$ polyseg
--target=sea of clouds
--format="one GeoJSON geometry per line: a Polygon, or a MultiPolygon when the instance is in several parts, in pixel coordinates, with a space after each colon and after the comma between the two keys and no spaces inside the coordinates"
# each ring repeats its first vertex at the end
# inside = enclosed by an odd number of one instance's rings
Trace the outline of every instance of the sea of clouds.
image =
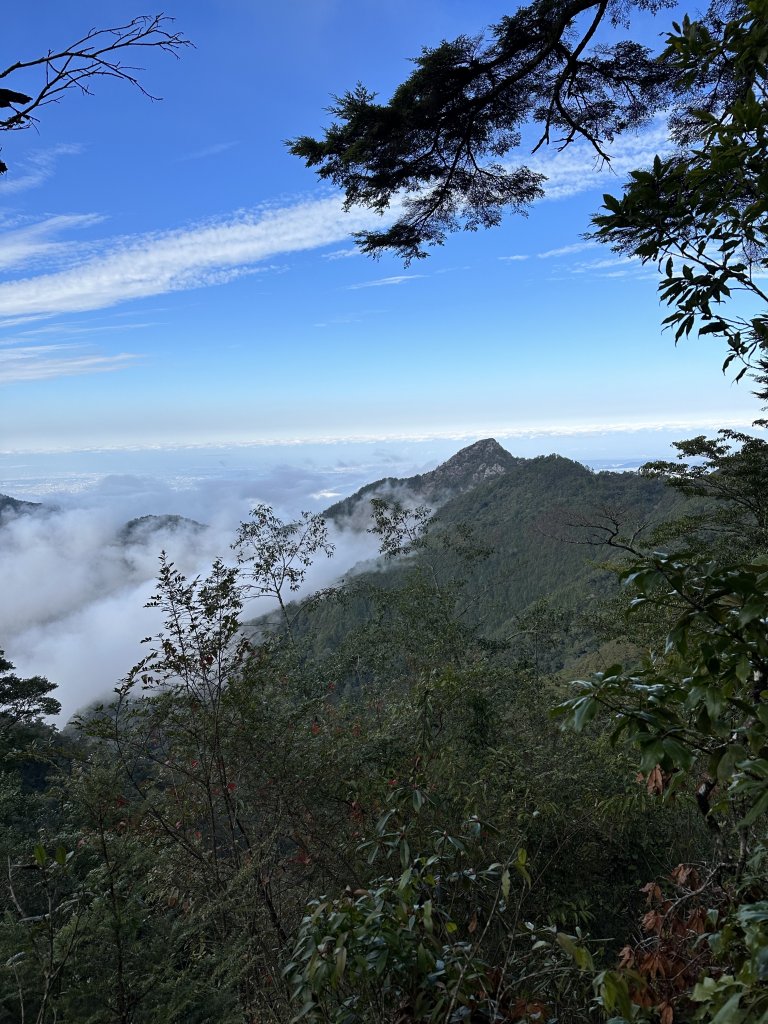
{"type": "MultiPolygon", "coordinates": [[[[317,513],[375,478],[407,475],[432,467],[439,459],[418,462],[383,449],[350,459],[308,460],[235,468],[186,465],[183,457],[171,461],[176,471],[165,475],[82,472],[82,467],[48,476],[19,475],[20,466],[0,483],[0,492],[28,501],[43,502],[44,510],[31,514],[6,516],[0,523],[0,562],[4,579],[0,592],[0,645],[21,675],[42,674],[57,684],[63,722],[90,702],[109,700],[112,690],[143,655],[140,639],[160,631],[161,613],[145,607],[153,592],[161,550],[187,578],[206,575],[216,557],[233,563],[232,545],[238,525],[256,503],[267,503],[287,522],[305,510],[317,513]],[[147,515],[178,515],[205,525],[206,529],[167,527],[120,535],[128,520],[147,515]]],[[[335,552],[331,560],[321,554],[308,572],[303,594],[329,585],[354,565],[377,554],[375,539],[359,528],[330,529],[335,552]]],[[[260,598],[246,605],[247,618],[272,611],[271,599],[260,598]]]]}
{"type": "MultiPolygon", "coordinates": [[[[117,684],[145,652],[139,641],[161,629],[160,613],[145,607],[153,592],[161,550],[189,578],[206,575],[217,556],[232,562],[232,545],[238,526],[255,504],[267,503],[286,521],[294,520],[303,510],[319,512],[367,483],[386,477],[404,478],[435,467],[477,436],[388,441],[366,441],[337,443],[49,453],[0,453],[0,493],[44,504],[45,513],[7,517],[0,524],[0,647],[22,675],[42,674],[57,684],[63,720],[94,701],[108,700],[117,684]],[[147,515],[179,515],[206,525],[206,530],[168,529],[135,532],[127,542],[119,536],[128,520],[147,515]]],[[[556,450],[601,469],[634,469],[646,458],[669,456],[669,438],[647,433],[616,438],[606,449],[598,435],[499,439],[513,454],[531,456],[556,450]]],[[[321,556],[309,572],[303,593],[327,586],[357,564],[376,556],[376,541],[355,520],[345,529],[331,529],[336,551],[331,561],[321,556]]],[[[249,604],[245,615],[252,618],[272,610],[268,598],[249,604]]]]}

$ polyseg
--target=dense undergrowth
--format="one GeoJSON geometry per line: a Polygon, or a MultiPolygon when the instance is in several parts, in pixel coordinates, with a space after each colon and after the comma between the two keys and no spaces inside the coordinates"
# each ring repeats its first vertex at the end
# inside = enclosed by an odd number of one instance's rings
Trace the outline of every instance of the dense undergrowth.
{"type": "MultiPolygon", "coordinates": [[[[163,559],[154,603],[165,613],[165,628],[107,706],[93,709],[61,734],[42,723],[54,706],[46,680],[19,680],[5,664],[2,730],[5,885],[0,997],[3,1019],[35,1021],[316,1021],[689,1020],[703,1007],[724,1020],[758,1019],[764,1010],[766,896],[762,863],[766,803],[764,683],[757,680],[767,653],[768,566],[720,564],[706,523],[699,523],[707,560],[632,551],[628,539],[611,572],[625,576],[636,610],[620,594],[601,605],[627,659],[571,687],[537,655],[544,636],[554,636],[561,618],[552,604],[533,606],[510,642],[489,641],[460,615],[461,564],[470,575],[486,554],[467,531],[380,503],[374,525],[400,574],[375,596],[384,617],[349,630],[343,656],[318,656],[296,606],[285,603],[282,625],[256,643],[240,626],[246,594],[294,584],[324,537],[322,523],[283,524],[260,511],[261,530],[239,535],[239,568],[216,563],[207,579],[188,581],[163,559]],[[450,588],[436,571],[448,547],[457,554],[450,588]],[[350,650],[369,670],[365,679],[350,675],[350,650]]],[[[752,514],[731,505],[731,524],[743,543],[752,514]]]]}

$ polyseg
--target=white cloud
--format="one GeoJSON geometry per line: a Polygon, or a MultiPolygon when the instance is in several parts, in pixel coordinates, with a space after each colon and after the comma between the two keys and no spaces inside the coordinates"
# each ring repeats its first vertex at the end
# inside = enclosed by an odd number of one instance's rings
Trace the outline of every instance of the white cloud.
{"type": "Polygon", "coordinates": [[[50,315],[34,315],[30,316],[13,317],[0,320],[0,329],[5,329],[43,320],[50,319],[50,315]]]}
{"type": "Polygon", "coordinates": [[[508,262],[516,262],[528,260],[530,258],[529,255],[518,254],[514,255],[503,256],[499,257],[500,260],[508,262]]]}
{"type": "Polygon", "coordinates": [[[735,427],[748,430],[752,421],[750,414],[736,416],[716,410],[705,416],[681,418],[673,416],[656,419],[576,423],[559,422],[552,425],[495,423],[465,424],[442,430],[405,430],[401,432],[352,433],[340,434],[283,436],[252,438],[228,437],[215,444],[209,440],[165,441],[129,441],[113,444],[100,443],[89,446],[64,444],[57,446],[43,444],[33,447],[0,447],[0,455],[23,456],[27,455],[99,452],[186,452],[199,451],[212,452],[242,449],[280,448],[288,450],[308,445],[317,446],[381,443],[404,444],[437,441],[454,441],[468,443],[487,437],[528,439],[577,437],[583,435],[600,435],[670,430],[683,431],[696,429],[714,431],[722,427],[735,427]]]}
{"type": "MultiPolygon", "coordinates": [[[[604,277],[635,276],[656,277],[656,264],[645,265],[639,258],[613,254],[598,242],[593,240],[585,240],[535,254],[536,258],[544,260],[556,260],[558,273],[577,274],[588,274],[604,277]],[[605,257],[594,259],[573,261],[568,258],[586,251],[601,249],[609,254],[605,257]]],[[[505,261],[516,261],[530,259],[528,255],[499,257],[505,261]]]]}
{"type": "Polygon", "coordinates": [[[316,322],[312,326],[316,328],[324,328],[338,326],[348,326],[354,324],[361,323],[363,318],[361,316],[343,315],[332,318],[326,321],[316,322]]]}
{"type": "Polygon", "coordinates": [[[637,135],[620,136],[610,148],[611,161],[608,165],[598,157],[592,147],[584,141],[573,143],[560,152],[553,148],[540,151],[524,163],[532,170],[544,174],[548,179],[544,184],[545,200],[562,199],[591,190],[602,189],[614,192],[619,191],[623,180],[630,171],[651,164],[655,155],[669,154],[674,148],[669,138],[665,121],[659,117],[650,129],[637,135]]]}
{"type": "Polygon", "coordinates": [[[79,215],[62,215],[51,217],[45,220],[0,233],[0,272],[22,264],[28,266],[32,261],[71,254],[76,248],[76,243],[54,240],[56,236],[67,230],[86,228],[101,222],[104,218],[95,214],[81,214],[79,215]]]}
{"type": "Polygon", "coordinates": [[[592,241],[582,241],[546,251],[537,254],[539,259],[544,259],[553,258],[575,254],[591,248],[597,248],[599,243],[592,241]]]}
{"type": "Polygon", "coordinates": [[[361,253],[359,249],[355,247],[347,247],[345,248],[337,249],[327,253],[322,254],[322,258],[326,260],[333,261],[350,258],[361,255],[361,253]]]}
{"type": "MultiPolygon", "coordinates": [[[[114,686],[144,653],[139,639],[162,628],[162,614],[145,606],[153,592],[159,552],[165,549],[177,568],[190,578],[207,573],[214,558],[233,559],[230,547],[238,523],[257,501],[269,501],[283,518],[291,519],[313,493],[324,503],[344,492],[329,485],[329,478],[339,479],[332,471],[282,465],[254,478],[195,479],[187,488],[177,488],[162,480],[129,476],[107,477],[78,494],[58,495],[64,506],[45,514],[11,517],[0,527],[0,559],[3,565],[3,586],[0,590],[0,620],[4,649],[21,674],[43,673],[60,686],[56,695],[63,705],[64,719],[91,700],[109,700],[114,686]],[[209,525],[205,531],[162,527],[121,537],[121,528],[133,515],[183,513],[209,525]]],[[[360,560],[375,555],[376,545],[371,536],[332,529],[335,559],[320,558],[309,570],[305,592],[327,585],[360,560]]],[[[247,603],[245,618],[270,611],[276,602],[266,599],[247,603]]]]}
{"type": "Polygon", "coordinates": [[[215,143],[181,157],[180,160],[193,160],[202,159],[223,153],[236,146],[239,142],[233,141],[225,142],[215,143]]]}
{"type": "Polygon", "coordinates": [[[225,220],[162,233],[155,233],[114,241],[99,254],[65,270],[0,284],[0,317],[16,317],[84,311],[110,307],[122,302],[225,282],[268,258],[313,249],[343,240],[353,232],[381,224],[381,219],[371,211],[355,209],[345,214],[340,198],[304,202],[288,207],[241,214],[225,220]]]}
{"type": "Polygon", "coordinates": [[[417,274],[407,274],[403,275],[395,275],[364,282],[354,284],[347,286],[348,290],[355,290],[372,287],[393,286],[399,285],[405,282],[425,277],[427,275],[417,274]]]}
{"type": "MultiPolygon", "coordinates": [[[[108,332],[121,332],[144,329],[150,327],[158,326],[158,321],[146,321],[144,322],[130,322],[126,323],[85,325],[77,322],[50,324],[25,330],[19,332],[19,336],[24,338],[35,337],[43,335],[54,335],[59,338],[70,337],[87,334],[98,334],[108,332]]],[[[7,344],[8,340],[0,339],[0,344],[7,344]]]]}
{"type": "Polygon", "coordinates": [[[37,345],[33,346],[16,346],[0,349],[0,385],[20,382],[119,370],[135,360],[138,356],[128,353],[121,353],[109,356],[91,353],[75,346],[59,345],[37,345]]]}
{"type": "Polygon", "coordinates": [[[19,164],[19,174],[13,166],[0,178],[0,197],[16,193],[39,186],[53,175],[58,157],[78,154],[81,150],[80,146],[63,144],[55,146],[48,150],[34,154],[19,164]]]}
{"type": "Polygon", "coordinates": [[[613,254],[603,258],[578,262],[567,268],[569,273],[589,275],[600,277],[625,277],[644,278],[654,280],[658,278],[658,270],[655,262],[645,263],[638,257],[613,254]]]}

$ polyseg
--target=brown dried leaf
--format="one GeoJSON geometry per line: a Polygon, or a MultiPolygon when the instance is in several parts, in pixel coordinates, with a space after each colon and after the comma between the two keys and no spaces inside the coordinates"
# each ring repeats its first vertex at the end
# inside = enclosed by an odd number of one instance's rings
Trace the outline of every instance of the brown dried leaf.
{"type": "Polygon", "coordinates": [[[619,969],[627,969],[633,967],[635,963],[635,950],[629,945],[627,945],[620,950],[618,966],[619,969]]]}
{"type": "Polygon", "coordinates": [[[651,910],[646,913],[641,920],[641,926],[646,932],[651,933],[659,934],[661,931],[663,920],[660,914],[655,910],[651,910]]]}
{"type": "Polygon", "coordinates": [[[664,791],[664,779],[661,768],[658,763],[649,774],[646,783],[646,788],[649,795],[661,795],[664,791]]]}
{"type": "Polygon", "coordinates": [[[700,907],[693,912],[689,917],[686,923],[689,930],[700,935],[704,933],[706,921],[706,913],[705,909],[700,907]]]}
{"type": "Polygon", "coordinates": [[[688,882],[695,870],[692,865],[679,864],[674,868],[669,877],[676,885],[683,886],[687,885],[688,882]]]}
{"type": "Polygon", "coordinates": [[[650,881],[639,890],[647,895],[647,902],[650,904],[661,900],[662,894],[660,887],[656,882],[650,881]]]}

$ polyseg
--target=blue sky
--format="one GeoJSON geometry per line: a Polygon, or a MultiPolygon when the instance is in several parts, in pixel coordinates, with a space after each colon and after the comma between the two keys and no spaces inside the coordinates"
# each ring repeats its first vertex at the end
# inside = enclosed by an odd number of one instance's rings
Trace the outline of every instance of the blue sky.
{"type": "MultiPolygon", "coordinates": [[[[406,268],[392,258],[374,262],[355,253],[349,233],[373,220],[365,210],[343,215],[337,196],[285,150],[284,139],[322,129],[330,96],[360,81],[388,96],[421,46],[493,23],[509,9],[508,4],[451,0],[289,0],[281,5],[239,0],[186,0],[167,12],[196,46],[175,58],[147,51],[141,81],[163,101],[153,103],[121,83],[96,81],[93,97],[69,96],[43,112],[38,130],[4,134],[2,156],[11,169],[0,184],[0,449],[6,452],[380,438],[510,436],[537,430],[565,436],[591,427],[603,433],[667,427],[681,436],[730,424],[747,424],[760,413],[752,396],[719,373],[723,354],[716,342],[691,340],[677,347],[661,329],[654,268],[636,266],[581,238],[603,191],[618,191],[624,171],[648,160],[667,144],[662,124],[615,147],[614,173],[599,173],[587,149],[540,153],[533,163],[550,177],[550,197],[536,205],[528,219],[508,218],[499,230],[454,236],[428,259],[406,268]]],[[[41,0],[33,17],[13,12],[4,17],[4,62],[39,54],[96,26],[128,20],[142,10],[132,3],[41,0]]],[[[33,76],[18,75],[6,84],[33,91],[33,76]]],[[[662,32],[666,15],[644,30],[662,32]]]]}

